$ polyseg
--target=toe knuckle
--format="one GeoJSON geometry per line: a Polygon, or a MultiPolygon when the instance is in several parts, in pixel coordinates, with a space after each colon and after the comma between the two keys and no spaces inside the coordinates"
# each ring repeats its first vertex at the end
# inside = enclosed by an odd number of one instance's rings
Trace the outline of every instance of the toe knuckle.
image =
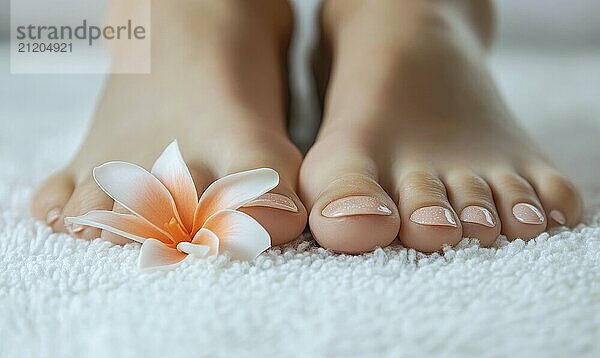
{"type": "Polygon", "coordinates": [[[406,174],[403,179],[403,184],[410,186],[416,185],[421,186],[441,186],[442,184],[439,178],[426,171],[413,171],[406,174]]]}
{"type": "Polygon", "coordinates": [[[516,175],[517,174],[509,173],[504,173],[506,174],[501,174],[497,175],[496,180],[496,181],[499,185],[506,186],[517,186],[521,185],[523,181],[522,181],[521,177],[516,175]]]}
{"type": "Polygon", "coordinates": [[[404,177],[400,184],[401,192],[407,195],[419,195],[423,193],[428,193],[433,195],[445,197],[445,186],[439,178],[426,171],[414,171],[404,175],[404,177]]]}
{"type": "Polygon", "coordinates": [[[462,175],[462,176],[450,178],[448,181],[448,185],[455,188],[458,190],[474,195],[478,195],[487,197],[491,195],[491,192],[489,186],[486,181],[482,178],[476,175],[462,175]]]}
{"type": "Polygon", "coordinates": [[[567,197],[575,196],[577,192],[574,185],[566,178],[563,175],[553,174],[548,176],[545,180],[547,186],[553,190],[567,197]]]}
{"type": "Polygon", "coordinates": [[[502,192],[507,192],[516,195],[530,195],[532,192],[532,188],[530,184],[523,178],[516,174],[502,174],[498,176],[496,181],[497,185],[502,192]]]}

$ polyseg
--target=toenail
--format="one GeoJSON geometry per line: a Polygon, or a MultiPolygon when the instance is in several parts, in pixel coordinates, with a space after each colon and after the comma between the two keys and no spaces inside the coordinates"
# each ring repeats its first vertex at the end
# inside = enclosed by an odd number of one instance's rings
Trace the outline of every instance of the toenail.
{"type": "Polygon", "coordinates": [[[293,212],[298,212],[298,208],[292,199],[288,197],[281,194],[275,193],[265,193],[256,199],[244,205],[244,207],[266,207],[278,209],[293,212]]]}
{"type": "Polygon", "coordinates": [[[453,214],[449,209],[439,206],[431,206],[425,207],[415,210],[410,216],[410,220],[418,224],[426,225],[443,226],[448,226],[457,227],[457,224],[453,214]]]}
{"type": "Polygon", "coordinates": [[[561,211],[557,210],[551,210],[549,214],[551,218],[559,224],[561,225],[565,225],[566,223],[566,218],[564,214],[561,211]]]}
{"type": "Polygon", "coordinates": [[[46,219],[46,223],[49,225],[51,225],[57,221],[60,217],[62,212],[60,208],[55,208],[48,211],[46,219]]]}
{"type": "Polygon", "coordinates": [[[530,224],[539,224],[544,223],[545,219],[541,211],[536,207],[530,204],[526,203],[519,203],[514,206],[512,210],[513,214],[517,220],[523,223],[530,224]]]}
{"type": "Polygon", "coordinates": [[[460,215],[460,220],[463,222],[479,224],[488,227],[493,227],[496,225],[493,216],[490,211],[485,208],[478,206],[466,206],[462,211],[460,215]]]}
{"type": "Polygon", "coordinates": [[[322,215],[328,218],[332,218],[357,215],[380,215],[387,216],[392,214],[392,210],[377,199],[369,196],[360,196],[350,196],[336,200],[328,204],[322,211],[322,215]]]}
{"type": "Polygon", "coordinates": [[[67,224],[66,226],[67,230],[71,235],[75,235],[81,233],[85,228],[84,226],[76,224],[67,224]]]}

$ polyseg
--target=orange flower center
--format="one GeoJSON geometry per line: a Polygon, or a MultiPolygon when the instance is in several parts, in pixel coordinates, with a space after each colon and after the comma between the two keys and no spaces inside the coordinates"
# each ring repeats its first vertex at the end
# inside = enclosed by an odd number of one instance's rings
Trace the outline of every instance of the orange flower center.
{"type": "Polygon", "coordinates": [[[175,217],[172,217],[169,222],[164,224],[166,231],[172,236],[175,241],[175,244],[178,244],[180,242],[191,242],[191,236],[175,217]]]}

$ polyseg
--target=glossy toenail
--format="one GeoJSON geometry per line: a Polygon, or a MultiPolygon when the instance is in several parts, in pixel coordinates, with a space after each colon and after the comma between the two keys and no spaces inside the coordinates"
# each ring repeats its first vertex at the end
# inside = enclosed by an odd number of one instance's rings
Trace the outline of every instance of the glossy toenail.
{"type": "Polygon", "coordinates": [[[67,230],[71,235],[75,235],[81,233],[85,228],[84,226],[76,224],[67,224],[66,226],[67,230]]]}
{"type": "Polygon", "coordinates": [[[449,209],[439,206],[431,206],[425,207],[415,210],[410,216],[410,220],[418,224],[426,225],[443,226],[448,226],[457,227],[457,224],[453,214],[449,209]]]}
{"type": "Polygon", "coordinates": [[[49,225],[51,225],[57,221],[60,217],[62,212],[60,208],[55,208],[48,211],[46,219],[46,223],[49,225]]]}
{"type": "Polygon", "coordinates": [[[566,218],[564,214],[560,211],[556,210],[551,210],[549,214],[551,218],[559,224],[561,225],[565,225],[566,223],[566,218]]]}
{"type": "Polygon", "coordinates": [[[460,220],[463,222],[479,224],[488,227],[493,227],[496,225],[493,216],[489,210],[485,208],[478,206],[466,206],[462,211],[460,215],[460,220]]]}
{"type": "Polygon", "coordinates": [[[357,215],[382,215],[387,216],[392,214],[391,210],[377,199],[369,196],[349,196],[334,201],[328,204],[322,211],[322,215],[325,217],[332,218],[357,215]]]}
{"type": "Polygon", "coordinates": [[[529,224],[539,224],[544,223],[545,219],[541,211],[536,207],[530,204],[526,203],[519,203],[513,206],[512,212],[516,219],[522,223],[529,224]]]}
{"type": "Polygon", "coordinates": [[[265,194],[243,206],[246,207],[268,207],[293,212],[298,212],[298,208],[292,199],[288,197],[281,194],[275,193],[265,193],[265,194]]]}

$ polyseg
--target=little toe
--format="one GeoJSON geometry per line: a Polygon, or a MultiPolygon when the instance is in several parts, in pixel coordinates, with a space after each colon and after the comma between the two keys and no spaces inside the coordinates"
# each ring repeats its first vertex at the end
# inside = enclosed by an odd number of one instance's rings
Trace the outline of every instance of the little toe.
{"type": "Polygon", "coordinates": [[[56,232],[65,232],[65,228],[63,222],[63,212],[66,204],[73,193],[74,185],[73,178],[65,172],[61,172],[50,177],[43,182],[34,195],[31,201],[31,211],[33,216],[38,219],[46,222],[56,232]]]}
{"type": "MultiPolygon", "coordinates": [[[[76,186],[71,197],[64,208],[64,217],[70,217],[79,216],[93,210],[112,210],[114,201],[102,191],[91,177],[88,177],[76,186]]],[[[79,238],[92,239],[100,237],[102,231],[96,228],[70,224],[62,222],[62,223],[68,233],[79,238]]]]}
{"type": "Polygon", "coordinates": [[[581,196],[572,183],[556,170],[552,168],[544,167],[546,168],[536,168],[525,172],[526,177],[532,185],[536,192],[542,204],[548,219],[547,227],[566,226],[572,226],[578,223],[581,218],[583,206],[581,196]]]}
{"type": "Polygon", "coordinates": [[[501,226],[490,187],[481,177],[471,172],[453,172],[445,176],[444,180],[447,190],[448,197],[450,202],[457,213],[462,225],[462,237],[475,238],[479,240],[482,247],[488,247],[493,244],[500,234],[501,226]]]}
{"type": "Polygon", "coordinates": [[[545,230],[547,221],[543,208],[533,188],[528,181],[514,172],[510,171],[496,172],[486,175],[486,179],[492,190],[496,205],[502,224],[502,234],[506,235],[509,240],[520,238],[527,240],[534,238],[545,230]]]}
{"type": "Polygon", "coordinates": [[[411,170],[400,176],[397,185],[399,196],[399,211],[403,224],[400,231],[400,241],[407,247],[424,252],[432,252],[439,251],[445,245],[454,245],[461,241],[462,235],[462,228],[459,220],[447,197],[445,186],[439,178],[428,171],[422,170],[411,170]]]}

